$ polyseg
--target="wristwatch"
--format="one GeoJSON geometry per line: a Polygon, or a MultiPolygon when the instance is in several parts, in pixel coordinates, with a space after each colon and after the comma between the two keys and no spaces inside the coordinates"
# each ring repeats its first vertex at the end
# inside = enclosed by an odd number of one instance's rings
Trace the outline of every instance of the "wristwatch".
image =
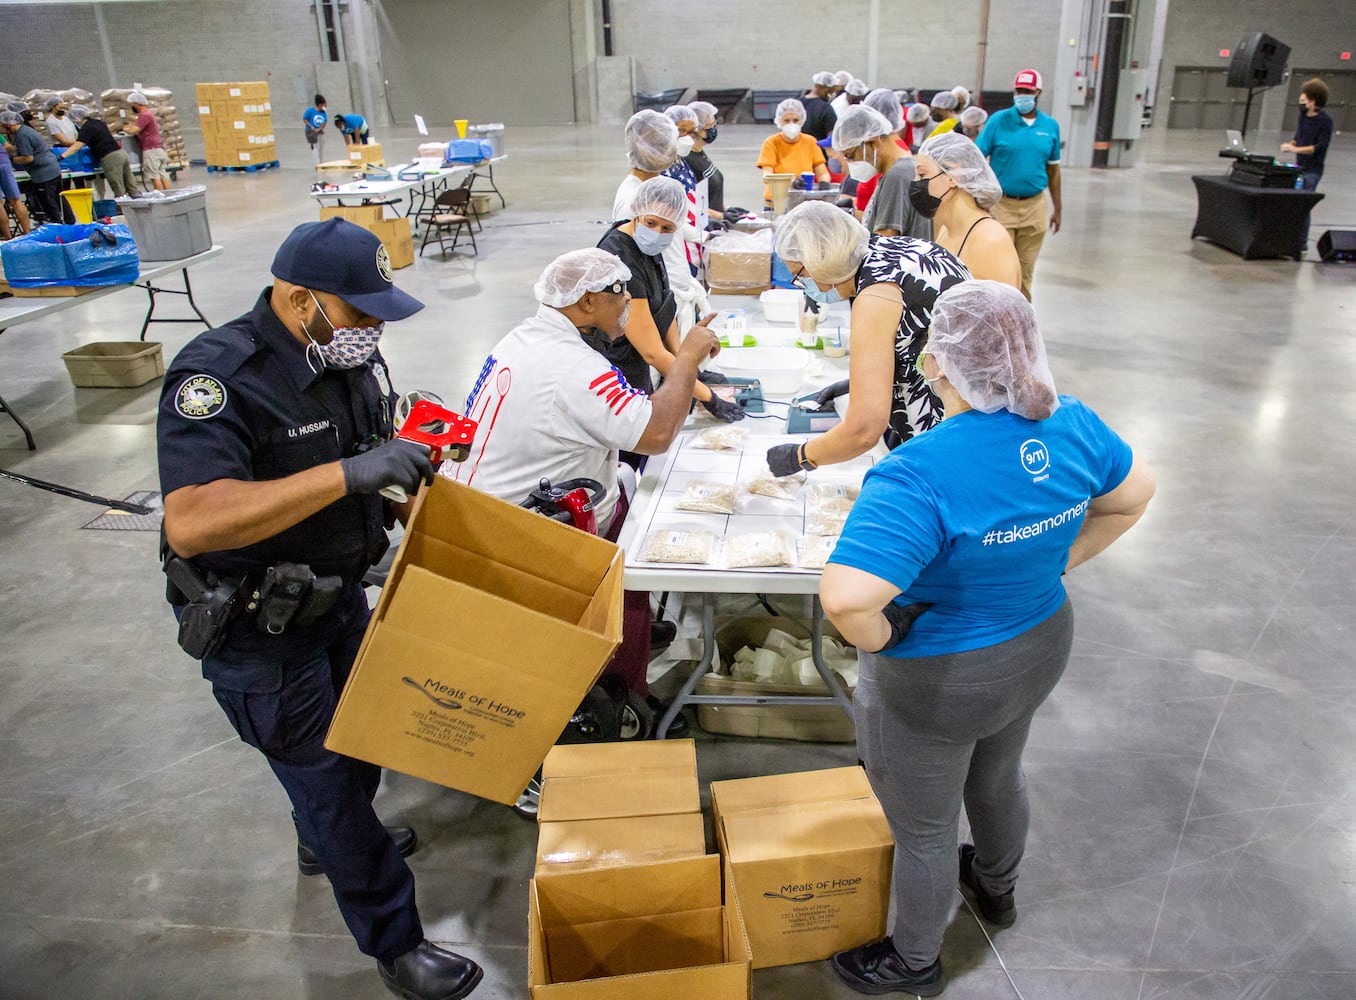
{"type": "Polygon", "coordinates": [[[817,464],[809,458],[806,450],[807,442],[802,442],[799,447],[797,453],[798,464],[801,470],[807,472],[817,468],[817,464]]]}

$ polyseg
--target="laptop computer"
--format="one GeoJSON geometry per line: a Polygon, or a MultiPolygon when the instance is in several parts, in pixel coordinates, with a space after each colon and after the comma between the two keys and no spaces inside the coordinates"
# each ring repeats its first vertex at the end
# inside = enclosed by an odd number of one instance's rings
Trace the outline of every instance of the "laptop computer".
{"type": "Polygon", "coordinates": [[[1228,129],[1225,130],[1226,140],[1226,149],[1239,152],[1247,152],[1246,148],[1243,143],[1243,138],[1240,130],[1228,129]]]}

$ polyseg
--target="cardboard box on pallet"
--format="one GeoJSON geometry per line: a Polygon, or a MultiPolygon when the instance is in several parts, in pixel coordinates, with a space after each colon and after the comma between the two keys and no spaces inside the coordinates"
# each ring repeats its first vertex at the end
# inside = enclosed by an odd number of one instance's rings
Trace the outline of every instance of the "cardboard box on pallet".
{"type": "Polygon", "coordinates": [[[381,143],[347,145],[347,156],[350,162],[356,166],[365,164],[384,165],[384,158],[381,143]]]}
{"type": "Polygon", "coordinates": [[[705,827],[701,812],[694,743],[690,740],[554,746],[542,766],[542,790],[538,814],[539,834],[536,874],[704,856],[706,852],[705,827]]]}
{"type": "Polygon", "coordinates": [[[623,558],[615,545],[440,476],[421,492],[325,740],[329,749],[499,802],[515,802],[621,640],[623,558]]]}
{"type": "Polygon", "coordinates": [[[847,767],[711,783],[712,815],[719,847],[746,922],[754,969],[821,960],[833,954],[884,937],[888,915],[894,842],[884,815],[861,767],[847,767]]]}
{"type": "Polygon", "coordinates": [[[529,885],[529,988],[531,1000],[747,1000],[751,995],[749,947],[737,900],[730,894],[722,906],[722,882],[719,858],[712,855],[649,864],[540,875],[529,885]]]}

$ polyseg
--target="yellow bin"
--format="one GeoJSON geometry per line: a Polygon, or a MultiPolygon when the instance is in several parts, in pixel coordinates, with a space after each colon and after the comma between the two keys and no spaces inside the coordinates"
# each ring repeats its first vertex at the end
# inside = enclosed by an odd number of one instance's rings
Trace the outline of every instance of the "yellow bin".
{"type": "Polygon", "coordinates": [[[453,121],[454,122],[459,138],[465,138],[469,121],[470,120],[461,119],[453,121]]]}
{"type": "Polygon", "coordinates": [[[80,188],[62,191],[62,196],[70,206],[78,223],[90,223],[94,222],[93,213],[93,206],[94,194],[91,188],[80,188]]]}

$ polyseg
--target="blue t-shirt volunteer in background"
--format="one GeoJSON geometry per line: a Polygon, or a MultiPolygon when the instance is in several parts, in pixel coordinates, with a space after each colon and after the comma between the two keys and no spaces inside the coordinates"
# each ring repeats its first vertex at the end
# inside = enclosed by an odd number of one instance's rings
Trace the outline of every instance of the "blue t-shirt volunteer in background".
{"type": "Polygon", "coordinates": [[[312,130],[317,131],[323,128],[328,122],[328,115],[326,111],[318,109],[312,106],[307,108],[303,115],[303,122],[306,127],[312,130]]]}
{"type": "Polygon", "coordinates": [[[932,656],[992,646],[1020,635],[1058,610],[1066,598],[1060,576],[1091,499],[1115,489],[1131,470],[1132,449],[1089,408],[1075,397],[1059,396],[1060,405],[1050,417],[1036,422],[1004,410],[989,414],[974,410],[960,413],[898,447],[871,469],[829,561],[858,569],[899,586],[898,605],[929,601],[933,606],[916,620],[902,643],[879,655],[897,658],[932,656]]]}
{"type": "Polygon", "coordinates": [[[1046,165],[1059,162],[1061,150],[1059,124],[1054,118],[1038,109],[1029,125],[1014,107],[1009,107],[990,116],[975,145],[988,157],[1006,197],[1028,198],[1041,194],[1050,185],[1046,165]]]}

